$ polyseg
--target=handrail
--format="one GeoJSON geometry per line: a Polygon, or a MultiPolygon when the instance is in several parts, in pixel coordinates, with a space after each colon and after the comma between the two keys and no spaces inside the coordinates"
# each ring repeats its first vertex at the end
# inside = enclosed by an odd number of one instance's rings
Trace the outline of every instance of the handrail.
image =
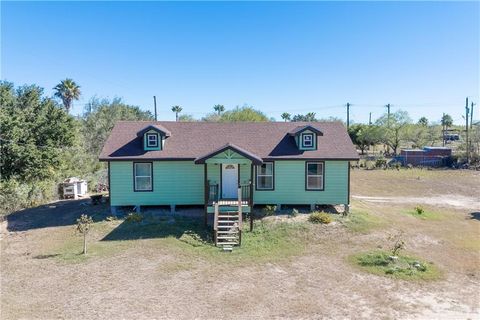
{"type": "Polygon", "coordinates": [[[219,185],[217,184],[209,184],[208,187],[208,202],[214,202],[219,200],[219,185]]]}
{"type": "Polygon", "coordinates": [[[243,191],[241,186],[240,185],[237,191],[238,195],[238,214],[239,218],[238,223],[238,228],[241,232],[242,228],[242,191],[243,191]]]}
{"type": "Polygon", "coordinates": [[[214,223],[213,228],[216,232],[218,228],[218,221],[219,209],[219,205],[217,201],[214,205],[214,223]]]}

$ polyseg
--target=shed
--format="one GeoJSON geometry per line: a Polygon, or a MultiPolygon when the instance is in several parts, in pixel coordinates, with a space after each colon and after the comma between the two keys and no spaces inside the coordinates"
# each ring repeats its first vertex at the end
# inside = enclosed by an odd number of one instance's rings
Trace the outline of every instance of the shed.
{"type": "Polygon", "coordinates": [[[447,159],[451,156],[452,152],[451,148],[441,147],[425,147],[422,149],[402,149],[399,159],[402,163],[404,165],[410,164],[416,166],[443,166],[447,164],[447,159]]]}

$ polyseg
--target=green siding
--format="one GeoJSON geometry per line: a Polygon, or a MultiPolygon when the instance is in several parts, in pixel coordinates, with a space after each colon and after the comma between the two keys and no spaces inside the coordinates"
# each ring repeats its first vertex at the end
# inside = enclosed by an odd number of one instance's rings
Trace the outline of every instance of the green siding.
{"type": "Polygon", "coordinates": [[[344,204],[348,203],[348,161],[325,161],[324,191],[305,191],[305,161],[283,161],[275,161],[274,176],[275,182],[275,189],[271,191],[254,191],[254,204],[344,204]]]}
{"type": "Polygon", "coordinates": [[[240,178],[239,180],[240,184],[247,184],[251,178],[251,164],[244,164],[240,165],[240,178]]]}
{"type": "MultiPolygon", "coordinates": [[[[133,192],[133,163],[129,161],[112,161],[110,165],[111,205],[115,206],[130,205],[168,205],[172,204],[183,205],[204,204],[204,165],[196,165],[191,161],[153,161],[153,178],[154,188],[153,192],[133,192]]],[[[254,204],[343,204],[348,203],[348,161],[325,161],[324,191],[305,191],[305,161],[293,160],[275,161],[275,191],[260,191],[254,190],[254,204]]],[[[220,165],[208,164],[208,178],[211,183],[220,183],[220,165]]],[[[240,183],[247,183],[250,178],[250,164],[241,164],[240,169],[240,183]]]]}
{"type": "Polygon", "coordinates": [[[133,163],[129,161],[110,162],[111,205],[115,206],[130,205],[167,205],[174,204],[183,205],[204,204],[204,165],[196,165],[191,161],[159,161],[153,162],[153,192],[133,192],[133,163]]]}
{"type": "Polygon", "coordinates": [[[207,174],[210,184],[220,184],[220,164],[207,164],[207,174]]]}
{"type": "MultiPolygon", "coordinates": [[[[208,166],[207,171],[208,179],[210,183],[211,184],[220,184],[221,177],[220,176],[220,170],[221,164],[214,164],[210,163],[206,165],[208,166]]],[[[242,184],[247,184],[251,178],[250,174],[251,170],[251,165],[249,164],[240,164],[240,177],[239,182],[242,184]]]]}

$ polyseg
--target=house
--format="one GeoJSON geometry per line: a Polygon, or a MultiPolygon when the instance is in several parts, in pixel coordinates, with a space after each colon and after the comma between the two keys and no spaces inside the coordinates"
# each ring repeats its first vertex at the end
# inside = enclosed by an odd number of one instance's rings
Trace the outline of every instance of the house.
{"type": "Polygon", "coordinates": [[[272,204],[277,205],[304,205],[343,204],[348,210],[350,191],[350,160],[358,160],[358,155],[342,123],[320,122],[311,123],[289,122],[214,123],[208,122],[165,122],[121,121],[115,125],[101,152],[100,160],[108,162],[110,193],[110,202],[113,212],[117,206],[132,206],[169,205],[173,210],[180,205],[202,205],[205,209],[205,223],[209,214],[217,213],[224,207],[226,213],[229,207],[238,207],[238,211],[249,213],[254,205],[272,204]]]}

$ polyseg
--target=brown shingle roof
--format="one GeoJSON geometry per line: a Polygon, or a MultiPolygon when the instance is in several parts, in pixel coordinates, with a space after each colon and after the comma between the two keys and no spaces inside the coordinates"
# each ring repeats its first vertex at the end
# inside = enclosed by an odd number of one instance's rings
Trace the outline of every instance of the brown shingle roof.
{"type": "Polygon", "coordinates": [[[225,123],[199,122],[133,121],[121,121],[117,122],[105,144],[99,158],[104,161],[115,160],[133,160],[137,159],[164,160],[170,160],[179,159],[192,160],[210,153],[228,144],[233,144],[238,147],[265,160],[274,159],[358,159],[358,155],[342,123],[334,122],[318,122],[312,123],[290,122],[247,122],[225,123]],[[137,136],[137,132],[151,125],[157,125],[168,130],[171,135],[166,139],[164,149],[160,151],[143,151],[142,138],[137,136]],[[318,136],[317,150],[307,151],[298,150],[294,138],[287,133],[301,126],[311,126],[323,132],[323,136],[318,136]]]}

